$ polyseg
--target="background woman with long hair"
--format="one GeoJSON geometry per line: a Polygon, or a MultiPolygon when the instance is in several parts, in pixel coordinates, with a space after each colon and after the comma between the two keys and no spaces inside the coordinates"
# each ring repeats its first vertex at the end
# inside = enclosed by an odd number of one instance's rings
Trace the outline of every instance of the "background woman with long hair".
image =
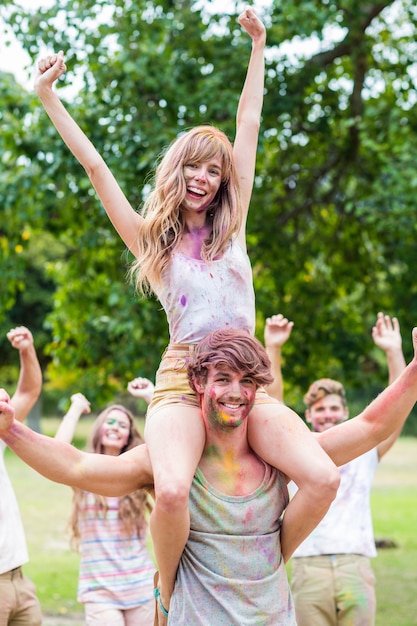
{"type": "MultiPolygon", "coordinates": [[[[77,599],[85,606],[86,626],[148,626],[153,623],[154,610],[153,597],[153,579],[154,565],[146,545],[147,527],[147,517],[152,509],[147,491],[140,489],[122,497],[105,497],[74,488],[73,508],[70,520],[72,545],[80,550],[81,556],[77,599]]],[[[99,454],[118,455],[142,443],[142,438],[135,425],[133,414],[122,405],[112,404],[102,411],[93,424],[87,447],[89,451],[99,454]]],[[[71,396],[71,406],[62,421],[54,438],[71,443],[78,420],[83,413],[90,413],[90,404],[83,394],[77,393],[71,396]]]]}

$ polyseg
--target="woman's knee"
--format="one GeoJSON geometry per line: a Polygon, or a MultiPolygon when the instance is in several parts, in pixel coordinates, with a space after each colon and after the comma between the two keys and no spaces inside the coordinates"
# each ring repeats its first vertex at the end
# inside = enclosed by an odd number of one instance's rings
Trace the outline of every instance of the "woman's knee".
{"type": "Polygon", "coordinates": [[[162,511],[172,514],[178,513],[182,510],[188,509],[188,505],[190,485],[184,481],[178,480],[171,480],[163,482],[156,491],[156,496],[155,507],[158,507],[162,511]]]}

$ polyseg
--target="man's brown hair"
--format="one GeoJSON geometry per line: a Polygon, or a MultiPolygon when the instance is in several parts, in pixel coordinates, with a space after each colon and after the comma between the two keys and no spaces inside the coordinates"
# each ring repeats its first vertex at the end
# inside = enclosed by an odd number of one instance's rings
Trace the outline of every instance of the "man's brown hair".
{"type": "Polygon", "coordinates": [[[246,331],[234,329],[219,329],[209,333],[197,344],[193,355],[187,369],[190,385],[195,392],[194,380],[203,384],[207,381],[208,370],[210,366],[220,367],[225,366],[234,371],[244,371],[248,377],[252,378],[258,387],[271,384],[273,380],[270,370],[271,364],[263,345],[246,331]]]}
{"type": "Polygon", "coordinates": [[[307,408],[309,408],[325,396],[335,394],[340,396],[345,407],[346,407],[346,396],[344,387],[340,382],[329,378],[323,378],[317,380],[311,384],[307,392],[304,397],[304,402],[307,408]]]}

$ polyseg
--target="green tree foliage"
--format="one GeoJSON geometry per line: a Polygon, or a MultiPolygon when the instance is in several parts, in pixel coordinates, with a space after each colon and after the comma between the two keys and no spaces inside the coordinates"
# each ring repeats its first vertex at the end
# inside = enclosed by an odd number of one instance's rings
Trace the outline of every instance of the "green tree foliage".
{"type": "MultiPolygon", "coordinates": [[[[281,311],[296,322],[293,338],[285,350],[289,400],[295,406],[308,382],[316,376],[331,375],[371,394],[387,380],[384,361],[372,345],[370,330],[378,309],[399,317],[407,356],[411,354],[410,334],[417,302],[414,204],[417,179],[414,167],[417,115],[415,102],[417,10],[411,0],[388,2],[282,0],[268,4],[261,14],[269,26],[265,102],[259,147],[258,170],[248,227],[257,296],[258,333],[260,337],[266,316],[281,311]]],[[[218,125],[233,139],[235,109],[245,73],[250,43],[237,24],[237,8],[231,3],[219,14],[211,2],[174,2],[66,0],[28,14],[11,1],[0,10],[34,60],[42,47],[64,49],[68,70],[60,88],[70,110],[103,155],[134,206],[140,207],[158,155],[180,130],[206,121],[218,125]]],[[[152,376],[167,339],[166,319],[156,301],[139,299],[125,279],[128,257],[96,198],[85,173],[68,152],[37,103],[6,75],[2,92],[1,147],[6,146],[0,181],[7,188],[5,208],[7,221],[1,232],[8,282],[1,309],[12,311],[17,294],[28,289],[27,272],[37,255],[16,253],[35,237],[49,235],[59,246],[50,248],[42,268],[50,289],[46,312],[47,351],[50,359],[49,374],[54,381],[62,379],[93,397],[98,388],[103,399],[136,373],[152,376]]]]}

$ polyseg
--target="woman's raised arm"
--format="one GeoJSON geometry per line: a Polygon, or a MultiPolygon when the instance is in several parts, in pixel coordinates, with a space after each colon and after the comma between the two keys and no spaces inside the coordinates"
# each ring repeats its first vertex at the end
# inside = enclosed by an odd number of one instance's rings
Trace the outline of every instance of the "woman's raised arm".
{"type": "Polygon", "coordinates": [[[35,80],[35,90],[47,113],[61,137],[75,157],[84,168],[92,183],[113,225],[121,238],[136,257],[136,241],[140,224],[143,218],[133,209],[104,160],[94,146],[69,113],[53,89],[53,85],[59,77],[65,73],[66,69],[62,50],[56,54],[45,57],[39,61],[37,74],[35,80]]]}
{"type": "Polygon", "coordinates": [[[239,17],[239,22],[252,39],[252,49],[245,81],[240,98],[238,108],[236,120],[236,134],[233,151],[238,175],[240,181],[243,216],[242,228],[239,234],[239,243],[246,249],[246,240],[245,236],[246,222],[253,187],[260,122],[263,101],[265,64],[264,59],[264,51],[266,39],[265,27],[252,8],[247,8],[239,17]]]}

